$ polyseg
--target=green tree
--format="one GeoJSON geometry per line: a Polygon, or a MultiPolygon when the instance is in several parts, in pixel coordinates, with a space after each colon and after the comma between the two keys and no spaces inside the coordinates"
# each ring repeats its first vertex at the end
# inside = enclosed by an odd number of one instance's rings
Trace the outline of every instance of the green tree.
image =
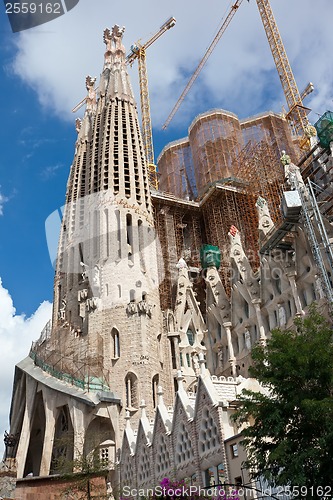
{"type": "Polygon", "coordinates": [[[110,498],[106,493],[102,495],[99,493],[96,495],[92,490],[92,482],[94,477],[101,476],[107,477],[110,464],[101,459],[98,446],[89,455],[85,455],[82,451],[77,451],[76,458],[70,458],[66,450],[72,446],[73,440],[73,436],[70,432],[56,440],[56,448],[59,452],[58,456],[53,461],[53,468],[54,472],[64,479],[68,480],[68,486],[63,489],[62,496],[63,500],[104,499],[110,498]]]}
{"type": "MultiPolygon", "coordinates": [[[[257,476],[262,476],[276,485],[293,486],[303,486],[301,498],[312,498],[333,497],[333,354],[332,327],[313,305],[307,317],[295,319],[293,328],[288,330],[275,329],[266,347],[256,346],[253,350],[253,366],[249,374],[256,378],[264,388],[264,394],[245,390],[240,397],[240,407],[233,418],[239,423],[252,422],[243,431],[244,438],[243,442],[248,458],[244,465],[257,476]],[[327,487],[323,491],[318,487],[327,487]]],[[[298,488],[294,488],[295,496],[298,488]]]]}

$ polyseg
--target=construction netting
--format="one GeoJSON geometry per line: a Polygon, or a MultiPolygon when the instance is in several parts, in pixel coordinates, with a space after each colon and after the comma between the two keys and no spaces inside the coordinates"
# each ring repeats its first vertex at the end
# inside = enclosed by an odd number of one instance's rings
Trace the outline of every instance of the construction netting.
{"type": "Polygon", "coordinates": [[[235,160],[243,146],[242,134],[237,116],[222,110],[212,110],[197,117],[191,125],[189,129],[189,139],[191,147],[198,193],[200,194],[205,190],[206,186],[220,180],[232,177],[235,160]]]}
{"type": "Polygon", "coordinates": [[[274,153],[277,162],[281,156],[281,152],[285,150],[291,158],[293,162],[296,162],[299,156],[300,152],[298,147],[293,140],[289,125],[285,118],[281,115],[271,112],[262,114],[240,121],[245,146],[250,142],[253,144],[261,144],[266,143],[274,153]]]}
{"type": "Polygon", "coordinates": [[[326,111],[319,119],[314,125],[317,131],[318,136],[319,140],[321,146],[328,148],[331,142],[333,142],[333,111],[326,111]]]}
{"type": "Polygon", "coordinates": [[[208,267],[215,266],[218,270],[221,264],[221,253],[218,247],[216,246],[206,244],[201,247],[200,252],[200,257],[201,265],[203,269],[207,269],[208,267]]]}
{"type": "Polygon", "coordinates": [[[168,144],[163,150],[158,160],[159,186],[159,190],[166,193],[170,193],[182,199],[187,199],[194,200],[197,196],[197,192],[192,155],[190,144],[188,139],[186,138],[168,144]]]}
{"type": "Polygon", "coordinates": [[[199,194],[200,198],[211,185],[218,181],[224,181],[234,179],[242,164],[242,153],[247,145],[267,144],[270,149],[274,164],[278,163],[284,149],[295,163],[300,155],[299,149],[293,141],[287,121],[283,116],[270,112],[239,121],[237,116],[232,113],[221,110],[212,110],[198,116],[189,127],[189,137],[174,142],[167,145],[162,152],[158,161],[158,167],[160,178],[160,191],[171,193],[182,199],[195,199],[199,194]]]}

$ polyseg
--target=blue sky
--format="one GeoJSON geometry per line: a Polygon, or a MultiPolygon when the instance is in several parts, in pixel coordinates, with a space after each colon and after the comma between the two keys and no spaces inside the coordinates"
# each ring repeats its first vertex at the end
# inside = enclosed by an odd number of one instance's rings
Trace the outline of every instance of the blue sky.
{"type": "MultiPolygon", "coordinates": [[[[229,2],[221,0],[188,0],[154,3],[150,0],[119,2],[108,0],[80,0],[78,6],[64,16],[48,24],[25,32],[13,34],[1,4],[0,9],[0,28],[2,43],[0,48],[1,70],[0,86],[2,127],[0,157],[0,277],[2,281],[0,292],[0,342],[7,348],[0,392],[3,401],[9,397],[14,363],[27,354],[31,340],[38,337],[49,314],[52,300],[53,272],[47,249],[44,226],[46,218],[64,203],[67,179],[73,156],[76,135],[71,108],[85,96],[85,75],[98,76],[102,68],[104,49],[102,38],[103,29],[116,23],[126,26],[124,41],[127,48],[138,39],[146,41],[171,14],[177,18],[177,24],[148,49],[147,55],[156,158],[167,142],[187,135],[187,128],[197,114],[214,107],[227,109],[245,117],[267,110],[280,111],[285,100],[259,16],[255,0],[243,3],[168,130],[164,132],[161,128],[187,81],[212,39],[224,14],[229,8],[229,2]]],[[[306,103],[315,110],[310,117],[314,122],[318,115],[333,107],[333,65],[332,61],[333,35],[331,24],[333,13],[333,0],[270,0],[300,89],[311,80],[317,89],[306,103]]],[[[135,94],[139,101],[137,68],[135,64],[130,72],[135,94]]],[[[0,410],[0,430],[8,427],[4,422],[8,400],[0,410]]]]}

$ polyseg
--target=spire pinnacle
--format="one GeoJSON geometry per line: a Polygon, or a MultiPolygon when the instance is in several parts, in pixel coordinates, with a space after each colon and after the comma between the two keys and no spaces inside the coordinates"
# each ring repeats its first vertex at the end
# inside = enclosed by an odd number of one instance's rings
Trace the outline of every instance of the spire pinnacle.
{"type": "Polygon", "coordinates": [[[122,39],[125,29],[125,27],[120,28],[118,25],[114,25],[112,29],[107,28],[104,30],[103,39],[106,46],[105,59],[104,68],[110,68],[112,64],[120,63],[125,64],[125,60],[126,54],[124,45],[122,43],[122,39]]]}
{"type": "Polygon", "coordinates": [[[103,39],[106,46],[104,65],[101,77],[100,86],[100,96],[106,95],[111,99],[116,98],[128,101],[135,105],[133,93],[127,72],[126,55],[126,51],[122,41],[123,36],[125,29],[124,27],[120,28],[118,25],[114,25],[112,29],[107,28],[104,30],[103,39]]]}
{"type": "Polygon", "coordinates": [[[160,405],[164,404],[163,398],[163,394],[164,392],[161,386],[158,386],[157,390],[158,400],[158,405],[160,405]]]}

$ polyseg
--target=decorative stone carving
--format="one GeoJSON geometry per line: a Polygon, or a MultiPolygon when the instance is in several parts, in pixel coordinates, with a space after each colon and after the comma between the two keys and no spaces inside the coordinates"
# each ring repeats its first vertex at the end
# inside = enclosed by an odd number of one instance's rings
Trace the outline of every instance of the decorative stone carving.
{"type": "Polygon", "coordinates": [[[252,346],[251,343],[251,336],[249,330],[245,330],[244,335],[244,337],[245,345],[248,351],[251,351],[252,346]]]}
{"type": "Polygon", "coordinates": [[[259,196],[258,201],[257,199],[256,206],[258,211],[259,221],[259,228],[258,226],[260,236],[264,237],[265,236],[267,235],[270,230],[274,227],[274,224],[270,216],[267,201],[263,198],[259,196]]]}
{"type": "Polygon", "coordinates": [[[97,297],[93,297],[88,299],[87,298],[86,305],[86,310],[89,312],[94,311],[98,306],[98,299],[97,297]]]}
{"type": "Polygon", "coordinates": [[[61,307],[58,312],[58,319],[62,321],[65,321],[66,317],[66,306],[67,302],[66,297],[62,297],[64,298],[61,301],[61,307]]]}
{"type": "Polygon", "coordinates": [[[80,264],[82,271],[81,273],[82,279],[85,282],[89,280],[89,267],[84,262],[80,262],[80,264]]]}
{"type": "Polygon", "coordinates": [[[241,238],[240,237],[240,233],[236,227],[232,225],[229,231],[230,243],[231,243],[230,254],[231,257],[234,261],[238,269],[239,273],[245,284],[248,292],[252,301],[260,296],[259,292],[260,292],[258,283],[256,279],[253,275],[252,269],[242,246],[241,238]]]}
{"type": "Polygon", "coordinates": [[[187,269],[188,267],[185,260],[182,258],[181,257],[176,265],[177,269],[187,269]]]}
{"type": "Polygon", "coordinates": [[[151,319],[153,306],[146,301],[144,299],[137,304],[137,309],[140,314],[146,314],[151,319]]]}
{"type": "Polygon", "coordinates": [[[75,120],[75,124],[76,132],[79,133],[81,129],[82,124],[82,120],[79,118],[78,118],[75,120]]]}
{"type": "Polygon", "coordinates": [[[137,304],[135,302],[131,302],[127,304],[126,310],[129,315],[133,315],[137,313],[138,311],[137,304]]]}
{"type": "Polygon", "coordinates": [[[78,302],[82,302],[86,300],[88,297],[88,289],[83,289],[78,291],[78,302]]]}
{"type": "Polygon", "coordinates": [[[279,326],[282,327],[286,325],[287,321],[286,312],[284,306],[280,304],[278,304],[278,314],[279,326]]]}
{"type": "Polygon", "coordinates": [[[93,295],[95,296],[99,296],[100,292],[100,269],[98,265],[95,265],[93,271],[92,283],[93,295]]]}

